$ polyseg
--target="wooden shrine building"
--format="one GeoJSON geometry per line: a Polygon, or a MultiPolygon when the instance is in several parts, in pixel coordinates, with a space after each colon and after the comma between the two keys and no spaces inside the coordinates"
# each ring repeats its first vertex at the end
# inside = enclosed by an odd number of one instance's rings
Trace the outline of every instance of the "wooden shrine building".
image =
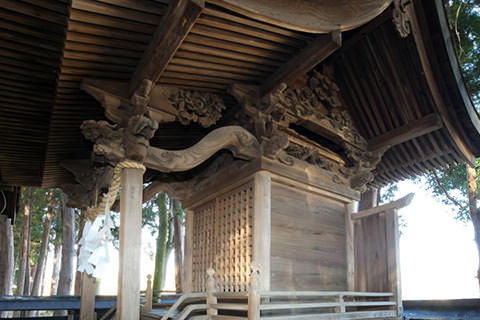
{"type": "Polygon", "coordinates": [[[8,190],[20,186],[60,187],[69,194],[70,206],[81,207],[91,220],[106,207],[105,192],[114,197],[121,185],[120,273],[117,318],[134,319],[139,317],[140,220],[142,203],[161,190],[181,200],[187,211],[185,254],[185,299],[203,297],[206,302],[190,309],[206,309],[206,319],[266,319],[381,319],[401,317],[401,303],[396,210],[407,204],[412,197],[380,207],[356,212],[354,205],[363,191],[450,165],[472,163],[480,153],[480,121],[470,99],[459,68],[442,0],[341,0],[337,1],[241,0],[0,0],[0,187],[8,190]]]}

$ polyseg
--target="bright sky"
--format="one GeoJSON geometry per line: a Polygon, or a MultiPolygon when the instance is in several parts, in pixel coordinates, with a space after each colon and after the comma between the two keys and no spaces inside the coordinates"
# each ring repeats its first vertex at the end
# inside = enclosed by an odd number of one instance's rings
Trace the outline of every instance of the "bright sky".
{"type": "MultiPolygon", "coordinates": [[[[454,219],[454,213],[446,206],[433,199],[421,185],[417,185],[409,181],[403,181],[399,186],[398,198],[411,192],[415,192],[415,197],[410,206],[399,211],[407,225],[401,229],[400,247],[403,299],[443,299],[466,298],[479,298],[478,282],[475,277],[478,264],[473,229],[470,223],[466,225],[454,219]]],[[[146,275],[154,271],[154,261],[150,254],[155,250],[155,241],[148,230],[144,230],[143,234],[141,290],[146,288],[146,275]]],[[[118,258],[118,252],[114,251],[111,255],[111,267],[101,283],[99,295],[115,295],[117,290],[118,258]]],[[[173,255],[170,256],[165,290],[174,290],[174,266],[173,255]]],[[[50,280],[51,268],[51,261],[47,265],[46,277],[50,280]]]]}
{"type": "Polygon", "coordinates": [[[412,192],[416,193],[411,205],[399,211],[407,225],[401,229],[400,246],[403,299],[444,299],[467,298],[480,298],[478,282],[475,277],[478,264],[478,259],[475,248],[473,227],[470,223],[464,224],[454,219],[455,215],[450,208],[436,201],[421,185],[417,185],[409,181],[405,181],[399,184],[398,198],[412,192]]]}

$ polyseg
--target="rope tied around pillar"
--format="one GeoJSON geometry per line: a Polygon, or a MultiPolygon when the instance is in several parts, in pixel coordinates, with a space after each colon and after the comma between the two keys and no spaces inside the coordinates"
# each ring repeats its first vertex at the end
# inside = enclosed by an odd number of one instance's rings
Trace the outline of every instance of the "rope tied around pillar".
{"type": "Polygon", "coordinates": [[[95,207],[91,207],[87,208],[86,215],[88,219],[93,221],[97,216],[102,214],[108,211],[109,212],[119,191],[121,183],[121,178],[123,169],[129,168],[140,169],[144,172],[146,171],[146,167],[141,163],[127,159],[118,163],[117,164],[114,169],[113,174],[112,182],[107,193],[103,195],[99,204],[95,207]],[[110,199],[114,199],[111,202],[110,199]]]}
{"type": "Polygon", "coordinates": [[[118,163],[114,168],[112,182],[107,193],[103,195],[99,204],[95,207],[89,207],[86,213],[87,221],[84,227],[84,233],[79,243],[80,247],[78,271],[86,273],[95,277],[101,277],[105,270],[110,259],[109,248],[111,245],[110,241],[113,237],[111,231],[114,226],[110,216],[110,209],[119,191],[121,183],[122,171],[127,168],[146,170],[145,166],[141,163],[129,160],[125,160],[118,163]]]}

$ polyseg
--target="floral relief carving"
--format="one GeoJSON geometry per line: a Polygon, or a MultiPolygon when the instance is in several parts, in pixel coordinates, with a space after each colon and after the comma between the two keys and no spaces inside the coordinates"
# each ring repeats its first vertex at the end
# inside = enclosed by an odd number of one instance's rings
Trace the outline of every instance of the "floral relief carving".
{"type": "Polygon", "coordinates": [[[169,100],[172,105],[178,112],[177,117],[178,121],[184,125],[187,125],[192,122],[197,122],[203,127],[207,128],[215,124],[221,117],[223,112],[226,108],[222,98],[217,94],[208,92],[204,92],[187,90],[178,90],[178,91],[170,95],[169,100]]]}

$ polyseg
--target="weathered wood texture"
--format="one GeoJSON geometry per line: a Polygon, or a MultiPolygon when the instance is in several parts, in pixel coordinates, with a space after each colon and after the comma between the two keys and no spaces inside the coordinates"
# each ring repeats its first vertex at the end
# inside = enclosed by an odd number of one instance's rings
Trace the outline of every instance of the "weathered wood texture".
{"type": "MultiPolygon", "coordinates": [[[[270,273],[271,267],[270,263],[271,249],[271,177],[269,173],[265,171],[259,171],[254,176],[254,182],[253,231],[253,236],[252,247],[253,255],[252,259],[255,263],[255,267],[259,269],[260,273],[256,275],[256,279],[250,279],[255,282],[255,283],[259,290],[270,290],[270,273]]],[[[257,273],[254,269],[252,272],[257,273]]]]}
{"type": "Polygon", "coordinates": [[[155,31],[166,11],[167,5],[162,2],[147,0],[100,1],[82,0],[73,0],[71,4],[69,23],[64,25],[65,30],[61,30],[59,34],[65,33],[63,43],[57,47],[63,52],[63,59],[58,59],[61,63],[57,77],[55,98],[50,116],[50,126],[48,134],[49,146],[45,154],[45,165],[42,180],[43,185],[57,185],[70,180],[69,174],[58,165],[59,161],[65,159],[89,158],[90,150],[86,144],[79,128],[83,120],[90,119],[98,120],[103,119],[103,110],[95,100],[86,93],[80,89],[80,82],[84,79],[96,79],[122,81],[127,82],[132,76],[140,58],[147,47],[155,31]]]}
{"type": "Polygon", "coordinates": [[[145,78],[155,83],[164,71],[171,59],[175,54],[179,47],[199,16],[204,5],[203,0],[171,0],[169,4],[168,10],[161,22],[158,26],[133,75],[129,87],[129,95],[133,95],[145,78]]]}
{"type": "Polygon", "coordinates": [[[208,269],[215,266],[216,270],[217,290],[221,292],[243,292],[247,290],[249,279],[249,270],[252,259],[252,234],[254,199],[253,183],[249,182],[232,190],[226,190],[211,200],[194,209],[193,219],[192,242],[192,272],[191,279],[193,292],[206,292],[206,280],[205,275],[208,269]]]}
{"type": "Polygon", "coordinates": [[[401,307],[400,275],[399,252],[398,217],[396,209],[391,209],[392,212],[387,211],[373,215],[370,215],[355,221],[355,291],[393,292],[399,308],[401,307]]]}
{"type": "Polygon", "coordinates": [[[260,88],[260,96],[263,97],[272,91],[282,83],[290,85],[299,77],[304,75],[311,70],[318,64],[327,58],[341,46],[341,35],[340,31],[335,31],[325,35],[320,35],[310,44],[307,47],[302,49],[299,53],[278,69],[263,82],[260,88]]]}
{"type": "MultiPolygon", "coordinates": [[[[13,282],[14,270],[14,246],[13,227],[10,219],[3,215],[0,215],[0,256],[2,257],[0,261],[0,295],[10,295],[12,294],[11,290],[13,282]]],[[[2,314],[0,311],[0,315],[2,314]]]]}
{"type": "Polygon", "coordinates": [[[95,306],[96,284],[96,278],[93,277],[83,272],[82,279],[81,295],[80,304],[80,320],[88,320],[95,319],[95,306]]]}
{"type": "Polygon", "coordinates": [[[120,262],[119,264],[117,310],[117,319],[122,320],[133,319],[137,319],[139,315],[140,266],[141,242],[141,222],[142,202],[143,180],[143,173],[141,169],[125,168],[122,174],[122,181],[120,224],[119,256],[120,262]]]}
{"type": "Polygon", "coordinates": [[[310,192],[296,189],[276,183],[272,183],[272,221],[271,232],[272,236],[271,259],[271,290],[347,290],[346,236],[345,223],[345,210],[344,203],[310,192]]]}
{"type": "Polygon", "coordinates": [[[185,209],[185,229],[184,266],[184,293],[189,293],[193,292],[193,259],[193,249],[194,243],[193,245],[194,215],[194,211],[190,209],[185,209]]]}

